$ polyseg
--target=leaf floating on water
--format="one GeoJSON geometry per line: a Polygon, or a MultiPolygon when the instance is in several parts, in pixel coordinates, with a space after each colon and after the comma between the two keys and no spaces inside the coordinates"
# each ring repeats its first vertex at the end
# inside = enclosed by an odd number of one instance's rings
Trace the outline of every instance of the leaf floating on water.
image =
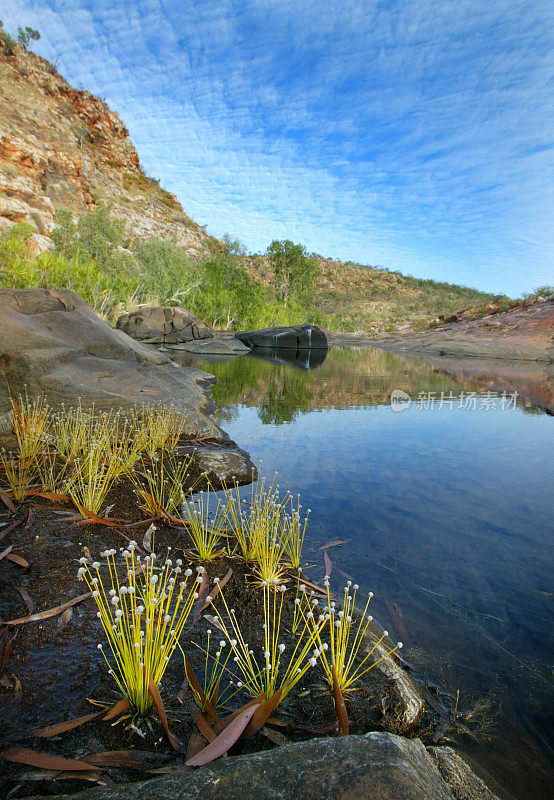
{"type": "Polygon", "coordinates": [[[6,621],[3,625],[11,626],[41,621],[58,615],[66,609],[76,605],[80,603],[91,596],[90,592],[89,592],[73,599],[59,606],[29,616],[6,621]]]}
{"type": "Polygon", "coordinates": [[[324,550],[323,555],[324,555],[325,573],[328,578],[331,574],[333,566],[330,558],[326,550],[324,550]]]}
{"type": "Polygon", "coordinates": [[[327,549],[347,543],[351,541],[351,539],[346,539],[342,540],[334,540],[320,547],[320,551],[321,550],[325,551],[327,549]]]}
{"type": "Polygon", "coordinates": [[[21,587],[18,587],[18,590],[21,595],[26,606],[30,614],[32,614],[35,606],[34,602],[25,588],[21,587]]]}
{"type": "Polygon", "coordinates": [[[95,712],[56,724],[50,725],[33,730],[34,735],[41,738],[49,738],[62,735],[64,733],[85,724],[101,715],[103,711],[95,712]]]}
{"type": "Polygon", "coordinates": [[[394,627],[399,637],[406,646],[410,647],[417,646],[414,640],[408,632],[403,622],[401,609],[397,604],[385,598],[385,604],[394,627]]]}
{"type": "Polygon", "coordinates": [[[94,770],[94,766],[84,761],[60,757],[45,753],[32,750],[28,748],[12,748],[0,753],[0,758],[11,762],[24,764],[42,769],[48,769],[62,771],[70,770],[73,771],[85,771],[94,770]]]}
{"type": "Polygon", "coordinates": [[[202,766],[218,758],[226,753],[238,740],[259,707],[259,703],[246,708],[237,716],[232,721],[223,731],[198,754],[187,760],[186,765],[190,767],[202,766]]]}

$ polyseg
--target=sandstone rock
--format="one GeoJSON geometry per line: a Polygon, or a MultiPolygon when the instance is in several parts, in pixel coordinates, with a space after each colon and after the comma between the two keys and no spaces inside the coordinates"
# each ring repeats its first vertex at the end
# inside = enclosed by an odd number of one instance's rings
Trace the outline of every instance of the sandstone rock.
{"type": "MultiPolygon", "coordinates": [[[[156,797],[166,797],[172,800],[244,800],[249,797],[258,800],[324,800],[328,798],[335,800],[455,800],[455,796],[441,777],[437,768],[421,742],[383,733],[370,733],[364,736],[322,739],[288,745],[261,753],[222,759],[198,770],[188,769],[144,782],[90,789],[80,795],[88,800],[147,800],[156,797]]],[[[70,795],[63,795],[63,800],[69,800],[70,795]]]]}
{"type": "Polygon", "coordinates": [[[79,397],[86,408],[94,405],[98,410],[114,408],[128,409],[146,404],[171,405],[186,418],[186,434],[223,437],[223,433],[204,413],[212,407],[203,387],[213,380],[212,376],[191,367],[178,367],[160,353],[134,341],[120,331],[116,331],[96,315],[79,296],[68,290],[17,289],[1,289],[0,294],[0,414],[8,411],[8,392],[14,397],[26,390],[32,395],[43,392],[52,406],[75,404],[79,397]]]}
{"type": "Polygon", "coordinates": [[[223,450],[197,449],[195,459],[200,471],[205,472],[210,482],[225,483],[231,486],[235,481],[241,484],[247,484],[251,482],[253,474],[254,466],[245,452],[236,450],[223,450]]]}
{"type": "Polygon", "coordinates": [[[147,307],[131,313],[120,316],[116,324],[116,328],[124,332],[132,338],[145,343],[170,345],[178,343],[211,338],[212,334],[200,319],[186,309],[160,306],[162,307],[147,307]]]}
{"type": "Polygon", "coordinates": [[[238,355],[250,352],[250,348],[245,345],[239,340],[234,338],[218,339],[211,338],[187,342],[177,346],[173,349],[198,354],[227,355],[231,356],[238,355]]]}
{"type": "Polygon", "coordinates": [[[449,747],[430,747],[428,751],[437,764],[440,774],[449,787],[456,800],[498,800],[497,796],[492,793],[481,778],[477,776],[459,754],[449,747]]]}
{"type": "Polygon", "coordinates": [[[236,338],[251,348],[269,348],[298,350],[303,349],[327,349],[328,343],[326,335],[319,327],[307,324],[294,326],[270,328],[256,331],[240,332],[236,334],[236,338]]]}
{"type": "Polygon", "coordinates": [[[126,222],[129,232],[140,237],[158,237],[173,240],[196,260],[206,249],[207,233],[185,214],[177,199],[142,172],[137,152],[121,119],[98,97],[70,86],[50,63],[17,45],[10,56],[0,48],[0,220],[0,232],[21,221],[28,223],[39,236],[48,237],[53,229],[55,210],[64,207],[79,215],[95,204],[99,195],[113,206],[113,213],[126,222]]]}

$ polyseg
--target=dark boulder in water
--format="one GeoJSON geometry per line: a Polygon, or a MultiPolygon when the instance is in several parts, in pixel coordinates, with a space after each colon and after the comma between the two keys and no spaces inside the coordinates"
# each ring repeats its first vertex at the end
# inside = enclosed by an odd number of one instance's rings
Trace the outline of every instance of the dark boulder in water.
{"type": "Polygon", "coordinates": [[[328,350],[328,341],[325,332],[319,327],[308,324],[271,328],[254,331],[240,332],[234,335],[250,348],[269,348],[295,350],[318,349],[328,350]]]}

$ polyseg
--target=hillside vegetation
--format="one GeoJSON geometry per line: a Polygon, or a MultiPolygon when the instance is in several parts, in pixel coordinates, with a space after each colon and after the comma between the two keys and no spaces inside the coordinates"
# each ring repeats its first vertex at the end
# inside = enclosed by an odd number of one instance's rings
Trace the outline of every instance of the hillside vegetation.
{"type": "Polygon", "coordinates": [[[300,245],[287,241],[271,243],[265,255],[251,256],[228,235],[220,242],[187,216],[177,199],[142,171],[138,155],[121,120],[103,100],[82,89],[72,88],[50,63],[31,52],[3,31],[0,40],[0,286],[62,286],[78,292],[100,313],[113,323],[120,312],[148,303],[185,305],[214,327],[243,328],[310,322],[338,331],[394,332],[398,326],[424,327],[428,322],[468,307],[508,303],[507,299],[458,286],[410,278],[395,272],[312,256],[300,245]]]}

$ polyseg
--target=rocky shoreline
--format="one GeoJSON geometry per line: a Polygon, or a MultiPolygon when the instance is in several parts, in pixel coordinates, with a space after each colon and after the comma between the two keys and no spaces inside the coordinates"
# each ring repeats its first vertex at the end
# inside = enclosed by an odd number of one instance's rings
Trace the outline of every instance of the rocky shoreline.
{"type": "MultiPolygon", "coordinates": [[[[425,708],[424,695],[401,661],[394,661],[381,640],[387,633],[368,632],[368,649],[376,649],[381,662],[374,688],[379,697],[369,699],[383,702],[381,732],[366,732],[372,716],[362,719],[362,735],[291,741],[278,732],[266,734],[274,749],[230,757],[196,770],[179,762],[156,770],[162,773],[146,782],[99,780],[101,786],[79,793],[86,798],[146,798],[165,794],[174,798],[213,797],[240,798],[247,796],[295,798],[327,796],[359,799],[376,795],[385,800],[494,800],[494,796],[461,758],[447,748],[428,748],[418,739],[408,739],[395,733],[418,735],[425,708]]],[[[101,411],[120,409],[123,415],[142,404],[169,405],[185,419],[184,440],[178,452],[194,450],[198,468],[216,487],[232,477],[247,483],[253,474],[250,459],[208,416],[214,407],[205,390],[213,377],[193,368],[175,366],[164,354],[146,347],[105,323],[78,296],[66,290],[33,290],[0,290],[0,411],[7,413],[9,396],[44,394],[57,410],[81,401],[83,408],[101,411]]],[[[25,525],[33,537],[21,539],[27,558],[9,566],[9,598],[3,605],[2,616],[9,620],[20,615],[17,608],[21,563],[30,564],[30,591],[46,608],[60,603],[60,589],[70,596],[74,593],[74,567],[85,543],[76,541],[69,525],[61,532],[64,512],[52,511],[44,501],[33,500],[25,525]],[[60,542],[66,556],[62,565],[59,558],[60,542]],[[57,581],[47,581],[47,575],[57,574],[57,581]]],[[[77,656],[79,637],[89,638],[87,612],[75,620],[59,652],[54,648],[56,663],[62,664],[68,647],[74,654],[68,661],[66,678],[80,699],[90,691],[87,676],[76,678],[83,668],[77,656]]],[[[74,758],[108,746],[98,728],[92,737],[74,738],[61,745],[74,758]]],[[[40,659],[40,647],[36,653],[31,625],[24,625],[18,640],[20,652],[19,670],[24,670],[25,658],[40,659]]],[[[99,549],[112,534],[94,520],[87,522],[86,551],[99,549]]],[[[128,516],[131,498],[114,492],[114,519],[128,516]]],[[[55,713],[36,705],[30,684],[22,703],[33,709],[32,714],[55,713]]],[[[9,530],[24,522],[7,513],[9,530]]],[[[170,526],[162,532],[170,543],[177,532],[170,526]]],[[[33,742],[30,731],[21,731],[20,742],[33,742]]],[[[58,786],[54,779],[47,792],[58,797],[58,786]]],[[[239,606],[243,582],[236,580],[239,606]]],[[[125,737],[112,740],[120,748],[125,737]]],[[[171,687],[171,696],[176,698],[178,687],[171,687]]],[[[131,753],[135,741],[127,736],[131,753]]],[[[126,522],[134,531],[138,523],[126,522]]],[[[65,699],[56,711],[68,705],[65,699]]]]}
{"type": "Polygon", "coordinates": [[[477,319],[455,321],[421,332],[383,338],[371,338],[363,335],[333,334],[333,343],[354,346],[370,346],[393,352],[410,359],[422,361],[462,382],[479,383],[494,391],[512,393],[517,391],[522,401],[554,414],[554,299],[477,319]]]}

